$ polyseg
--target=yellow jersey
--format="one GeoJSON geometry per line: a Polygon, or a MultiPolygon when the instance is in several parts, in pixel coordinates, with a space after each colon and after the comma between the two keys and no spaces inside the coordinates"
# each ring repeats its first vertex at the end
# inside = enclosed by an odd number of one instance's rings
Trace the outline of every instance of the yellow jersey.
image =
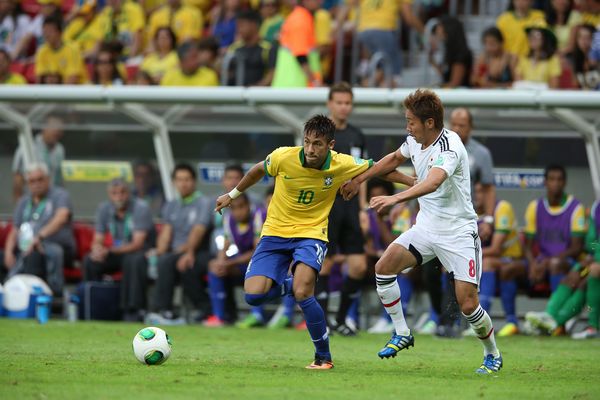
{"type": "Polygon", "coordinates": [[[177,55],[175,51],[171,51],[168,55],[162,58],[159,57],[158,53],[152,53],[146,56],[140,66],[140,70],[141,70],[149,74],[152,78],[160,80],[168,71],[173,70],[178,68],[179,64],[179,60],[177,55]]]}
{"type": "Polygon", "coordinates": [[[558,56],[554,55],[548,59],[534,62],[533,60],[525,56],[520,57],[516,69],[517,74],[521,76],[523,80],[528,81],[544,83],[549,84],[551,79],[560,77],[562,70],[558,56]]]}
{"type": "Polygon", "coordinates": [[[76,17],[64,29],[62,37],[65,42],[73,42],[79,47],[82,52],[87,53],[92,51],[96,45],[98,41],[104,39],[101,30],[99,29],[100,25],[96,22],[97,18],[93,19],[91,23],[87,23],[83,17],[76,17]]]}
{"type": "Polygon", "coordinates": [[[56,49],[51,48],[46,42],[38,50],[35,57],[35,72],[37,77],[49,74],[60,74],[64,83],[68,77],[75,75],[79,77],[78,83],[83,83],[87,82],[87,71],[79,49],[74,43],[64,43],[60,48],[56,49]]]}
{"type": "Polygon", "coordinates": [[[393,31],[397,29],[400,10],[403,4],[412,4],[412,0],[360,0],[358,31],[361,32],[367,30],[378,30],[393,31]]]}
{"type": "Polygon", "coordinates": [[[192,75],[187,75],[183,74],[180,68],[177,68],[167,71],[160,82],[160,86],[218,86],[219,82],[218,77],[215,71],[206,67],[201,67],[192,75]]]}
{"type": "Polygon", "coordinates": [[[181,6],[174,14],[167,4],[153,13],[149,20],[149,25],[147,31],[147,42],[151,42],[159,29],[165,27],[170,27],[173,31],[177,39],[180,44],[189,39],[197,39],[201,37],[202,29],[204,24],[202,12],[197,7],[191,6],[181,6]]]}
{"type": "Polygon", "coordinates": [[[9,73],[5,81],[0,82],[0,84],[9,85],[26,85],[27,83],[26,79],[20,74],[16,73],[9,73]]]}
{"type": "Polygon", "coordinates": [[[509,257],[514,259],[518,258],[522,258],[523,254],[518,235],[518,228],[513,207],[508,201],[502,200],[496,204],[494,212],[494,233],[506,234],[507,238],[503,244],[501,256],[504,257],[509,257]]]}
{"type": "Polygon", "coordinates": [[[546,27],[545,15],[542,11],[536,10],[531,10],[525,18],[518,18],[513,11],[507,11],[500,15],[496,21],[496,25],[503,35],[504,41],[504,49],[508,52],[520,56],[526,56],[529,51],[529,45],[525,28],[531,26],[546,27]]]}
{"type": "Polygon", "coordinates": [[[261,236],[274,236],[286,238],[310,238],[328,242],[328,217],[339,187],[348,180],[364,172],[373,164],[372,160],[365,160],[330,150],[325,162],[321,169],[309,168],[305,166],[303,146],[281,147],[272,152],[264,161],[264,167],[267,174],[275,178],[275,191],[269,206],[266,220],[263,226],[261,236]]]}
{"type": "Polygon", "coordinates": [[[145,27],[145,17],[143,8],[138,4],[130,0],[127,0],[122,3],[120,14],[116,15],[112,7],[107,5],[93,22],[94,28],[98,30],[97,34],[106,41],[117,39],[124,45],[123,51],[124,55],[128,54],[133,43],[134,35],[139,32],[143,31],[145,27]]]}

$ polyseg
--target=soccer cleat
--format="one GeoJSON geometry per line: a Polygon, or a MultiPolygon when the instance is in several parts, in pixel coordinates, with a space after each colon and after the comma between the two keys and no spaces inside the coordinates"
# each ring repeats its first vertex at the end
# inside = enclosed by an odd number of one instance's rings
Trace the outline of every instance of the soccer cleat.
{"type": "Polygon", "coordinates": [[[367,332],[373,334],[378,334],[382,333],[389,334],[390,332],[394,332],[394,326],[392,322],[387,320],[386,318],[379,318],[375,324],[370,328],[369,328],[367,332]]]}
{"type": "Polygon", "coordinates": [[[336,322],[332,324],[331,330],[335,333],[348,337],[355,336],[357,335],[357,332],[347,325],[345,323],[339,324],[336,322]]]}
{"type": "Polygon", "coordinates": [[[600,336],[598,330],[592,327],[589,327],[584,330],[580,332],[572,334],[572,339],[579,340],[594,338],[599,338],[600,336]]]}
{"type": "Polygon", "coordinates": [[[316,356],[315,355],[315,360],[309,365],[304,368],[308,369],[319,370],[324,370],[333,369],[334,367],[332,360],[323,358],[316,356]]]}
{"type": "Polygon", "coordinates": [[[256,327],[259,327],[263,325],[263,321],[254,314],[250,312],[245,319],[237,323],[236,322],[236,327],[244,329],[248,329],[256,327]]]}
{"type": "Polygon", "coordinates": [[[276,319],[269,322],[268,327],[270,329],[283,329],[288,328],[292,326],[292,323],[288,316],[282,315],[280,317],[276,319]]]}
{"type": "Polygon", "coordinates": [[[295,329],[298,330],[307,330],[306,322],[304,319],[303,321],[295,325],[295,329]]]}
{"type": "Polygon", "coordinates": [[[437,330],[437,326],[436,322],[432,320],[428,320],[418,331],[418,333],[423,334],[429,335],[433,335],[435,334],[437,330]]]}
{"type": "Polygon", "coordinates": [[[498,332],[497,336],[500,337],[506,337],[515,335],[519,334],[519,329],[517,325],[515,323],[509,322],[498,332]]]}
{"type": "Polygon", "coordinates": [[[414,336],[411,334],[404,336],[393,333],[391,338],[384,347],[378,352],[378,356],[383,359],[384,358],[395,357],[400,350],[407,349],[412,346],[414,347],[414,336]]]}
{"type": "Polygon", "coordinates": [[[201,324],[205,327],[214,328],[224,327],[226,325],[225,322],[215,315],[211,315],[201,324]]]}
{"type": "Polygon", "coordinates": [[[489,354],[484,357],[482,364],[475,372],[479,374],[486,375],[492,374],[497,372],[503,367],[503,361],[500,353],[497,358],[493,354],[489,354]]]}
{"type": "Polygon", "coordinates": [[[551,316],[545,312],[528,312],[525,317],[527,321],[531,324],[531,326],[539,330],[542,334],[549,335],[557,328],[557,324],[555,320],[551,316]]]}

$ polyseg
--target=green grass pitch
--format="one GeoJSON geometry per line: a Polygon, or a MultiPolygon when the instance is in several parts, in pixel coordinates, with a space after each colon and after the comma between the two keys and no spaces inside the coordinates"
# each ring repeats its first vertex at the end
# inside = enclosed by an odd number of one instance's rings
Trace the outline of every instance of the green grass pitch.
{"type": "Polygon", "coordinates": [[[53,321],[43,327],[32,320],[22,321],[1,319],[0,324],[0,399],[260,399],[396,399],[573,399],[600,399],[600,340],[575,341],[565,338],[543,338],[517,337],[498,340],[506,364],[498,376],[478,376],[473,372],[482,360],[482,348],[475,338],[452,340],[417,336],[414,348],[402,352],[395,359],[381,360],[375,355],[388,336],[363,334],[355,338],[332,337],[331,341],[336,369],[329,371],[313,371],[303,369],[311,360],[313,349],[307,332],[202,328],[197,326],[164,327],[173,339],[173,354],[164,365],[150,367],[140,364],[133,356],[131,344],[134,335],[143,324],[73,322],[53,321]]]}

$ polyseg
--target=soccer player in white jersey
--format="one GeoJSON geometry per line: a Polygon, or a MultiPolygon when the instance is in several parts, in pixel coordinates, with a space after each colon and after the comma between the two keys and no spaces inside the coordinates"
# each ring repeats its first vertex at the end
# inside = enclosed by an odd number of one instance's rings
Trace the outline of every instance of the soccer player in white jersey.
{"type": "Polygon", "coordinates": [[[416,90],[404,100],[408,137],[399,149],[383,158],[370,169],[348,182],[341,190],[345,199],[353,198],[362,182],[394,170],[408,159],[412,161],[417,174],[418,183],[405,191],[391,196],[379,196],[371,199],[370,206],[379,212],[396,204],[417,198],[420,208],[415,225],[396,239],[387,249],[376,265],[377,292],[386,310],[393,320],[395,331],[389,341],[378,354],[381,358],[395,357],[399,351],[414,345],[414,339],[404,317],[400,300],[401,294],[396,278],[403,270],[426,263],[435,257],[454,275],[456,296],[462,312],[484,347],[484,362],[475,372],[482,374],[493,374],[502,368],[502,357],[496,346],[491,319],[478,302],[478,287],[481,274],[481,244],[477,232],[477,217],[471,201],[469,163],[466,150],[458,134],[443,127],[443,106],[437,95],[430,90],[416,90]]]}

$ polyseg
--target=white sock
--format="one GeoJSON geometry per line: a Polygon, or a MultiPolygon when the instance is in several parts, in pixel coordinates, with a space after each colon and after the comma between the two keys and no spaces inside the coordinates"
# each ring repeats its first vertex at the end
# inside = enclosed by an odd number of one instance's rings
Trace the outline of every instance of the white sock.
{"type": "Polygon", "coordinates": [[[386,311],[390,316],[394,325],[396,334],[404,336],[410,335],[410,330],[407,325],[406,321],[403,314],[402,305],[400,300],[401,294],[396,275],[384,275],[376,274],[377,292],[383,304],[386,311]]]}
{"type": "Polygon", "coordinates": [[[499,357],[499,352],[495,342],[494,331],[491,319],[485,310],[479,304],[477,308],[472,314],[468,315],[463,314],[482,343],[484,348],[484,356],[492,353],[495,357],[499,357]]]}

